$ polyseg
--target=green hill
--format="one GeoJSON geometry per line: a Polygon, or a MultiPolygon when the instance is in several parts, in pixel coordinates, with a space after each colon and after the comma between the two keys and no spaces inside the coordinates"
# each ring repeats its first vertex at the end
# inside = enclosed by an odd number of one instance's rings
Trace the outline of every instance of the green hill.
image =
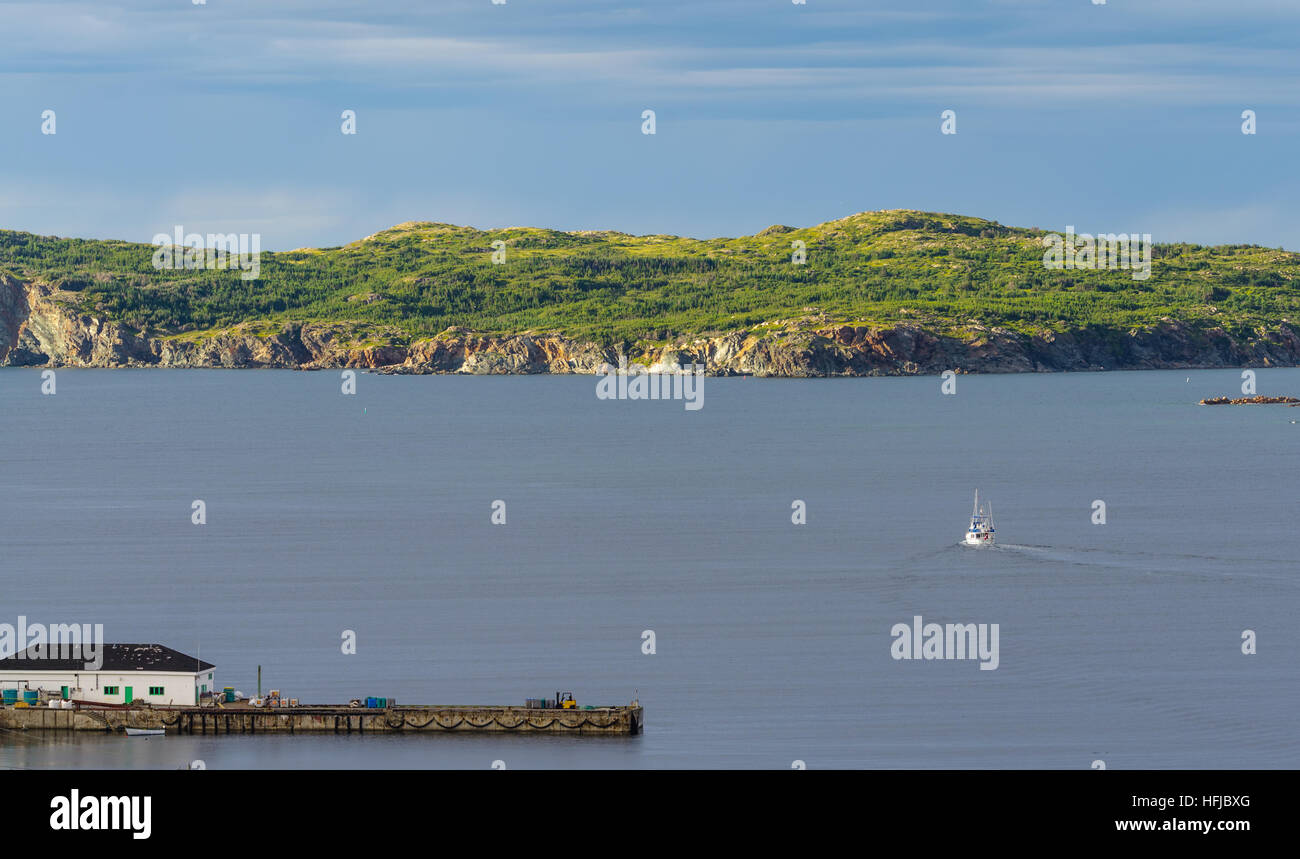
{"type": "Polygon", "coordinates": [[[907,321],[944,334],[973,322],[1025,333],[1145,326],[1166,318],[1238,334],[1300,315],[1300,254],[1254,246],[1155,245],[1150,279],[1134,280],[1130,271],[1048,270],[1043,266],[1043,230],[1015,228],[972,217],[911,211],[866,212],[806,228],[774,226],[752,236],[701,240],[664,235],[634,236],[611,231],[567,232],[535,228],[483,230],[438,223],[405,223],[343,247],[262,253],[259,280],[245,282],[233,271],[154,269],[154,245],[38,236],[0,230],[0,271],[57,287],[59,300],[85,314],[105,318],[160,337],[193,337],[243,324],[270,332],[297,321],[342,324],[361,342],[404,344],[456,327],[493,334],[544,331],[599,343],[662,343],[684,336],[781,327],[787,320],[816,313],[828,321],[882,326],[907,321]],[[792,242],[807,243],[807,264],[791,264],[792,242]],[[492,264],[493,241],[505,242],[506,263],[492,264]]]}

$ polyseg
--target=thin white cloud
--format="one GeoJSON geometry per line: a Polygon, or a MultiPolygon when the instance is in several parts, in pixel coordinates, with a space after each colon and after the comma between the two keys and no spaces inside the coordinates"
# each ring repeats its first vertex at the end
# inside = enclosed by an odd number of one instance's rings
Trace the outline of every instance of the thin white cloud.
{"type": "MultiPolygon", "coordinates": [[[[1245,95],[1279,105],[1300,103],[1300,90],[1290,84],[1300,73],[1300,61],[1294,48],[1270,47],[1264,31],[1254,43],[1217,43],[1185,34],[1176,24],[1150,28],[1151,9],[1097,7],[1097,15],[1071,15],[1072,29],[1044,28],[1054,20],[1036,4],[1002,4],[1023,8],[1026,21],[1002,19],[1000,30],[988,22],[997,10],[949,6],[975,23],[971,36],[939,36],[930,28],[900,25],[862,39],[830,39],[822,21],[868,16],[875,21],[883,11],[842,4],[755,19],[750,4],[731,2],[656,4],[656,21],[682,38],[648,38],[635,27],[611,27],[611,19],[644,15],[642,10],[616,6],[587,21],[573,2],[556,7],[570,29],[524,33],[486,24],[490,14],[469,14],[469,5],[449,6],[446,16],[420,5],[390,4],[389,16],[357,21],[356,9],[340,3],[231,4],[229,9],[187,9],[172,3],[47,2],[2,3],[8,47],[0,71],[12,75],[43,69],[63,73],[139,69],[180,77],[191,90],[222,86],[341,84],[388,89],[494,87],[512,90],[552,88],[551,99],[574,86],[594,101],[633,89],[696,102],[740,92],[755,95],[803,90],[807,99],[928,99],[945,93],[1000,102],[1032,102],[1052,99],[1231,100],[1245,95]],[[744,8],[752,11],[722,38],[699,40],[701,22],[738,14],[744,8]],[[1015,30],[1032,22],[1040,27],[1031,43],[1015,30]],[[1116,30],[1105,22],[1137,24],[1116,30]]],[[[1232,14],[1294,15],[1300,3],[1247,0],[1232,5],[1232,14]]],[[[1195,14],[1225,13],[1221,3],[1184,3],[1176,5],[1195,14]]]]}

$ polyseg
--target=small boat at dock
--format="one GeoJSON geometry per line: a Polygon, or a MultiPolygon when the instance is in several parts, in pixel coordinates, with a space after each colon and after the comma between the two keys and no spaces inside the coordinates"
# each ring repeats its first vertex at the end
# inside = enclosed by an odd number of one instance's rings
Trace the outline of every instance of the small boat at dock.
{"type": "Polygon", "coordinates": [[[127,727],[122,729],[127,737],[152,736],[161,736],[165,735],[165,730],[161,729],[152,729],[127,727]]]}

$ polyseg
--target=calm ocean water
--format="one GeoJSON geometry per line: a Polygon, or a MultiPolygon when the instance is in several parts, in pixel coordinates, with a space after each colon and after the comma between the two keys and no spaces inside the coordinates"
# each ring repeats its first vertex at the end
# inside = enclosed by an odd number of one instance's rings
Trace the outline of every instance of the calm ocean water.
{"type": "MultiPolygon", "coordinates": [[[[1239,393],[1239,370],[960,377],[956,396],[941,396],[938,378],[822,380],[706,379],[704,409],[687,412],[681,402],[598,401],[592,377],[359,377],[356,396],[341,396],[338,372],[58,370],[56,396],[42,396],[39,370],[0,370],[0,622],[103,622],[109,641],[161,642],[216,663],[218,683],[253,693],[260,664],[266,687],[321,704],[374,694],[407,703],[514,703],[571,688],[581,704],[625,703],[637,695],[646,710],[646,734],[633,738],[445,736],[73,738],[0,733],[0,767],[179,767],[200,758],[211,768],[456,767],[711,768],[957,767],[1160,767],[1300,767],[1297,513],[1300,509],[1300,408],[1196,406],[1200,397],[1239,393]],[[1000,624],[1000,667],[982,672],[974,661],[894,661],[890,628],[917,615],[934,622],[1000,624]],[[993,504],[1001,545],[991,550],[959,548],[976,486],[993,504]],[[206,501],[208,525],[190,524],[192,500],[206,501]],[[342,630],[356,630],[359,653],[341,654],[342,630]],[[490,524],[493,500],[506,501],[507,525],[490,524]],[[807,502],[807,525],[790,523],[794,499],[807,502]],[[1241,633],[1257,632],[1258,654],[1242,655],[1241,633]],[[1107,502],[1107,524],[1091,523],[1093,500],[1107,502]],[[657,653],[642,654],[642,631],[655,631],[657,653]]],[[[1258,370],[1259,393],[1300,395],[1300,369],[1258,370]]]]}

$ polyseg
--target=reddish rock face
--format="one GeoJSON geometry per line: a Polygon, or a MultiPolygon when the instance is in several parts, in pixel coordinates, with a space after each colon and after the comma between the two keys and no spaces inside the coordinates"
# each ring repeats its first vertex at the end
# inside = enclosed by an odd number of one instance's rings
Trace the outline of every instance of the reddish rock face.
{"type": "Polygon", "coordinates": [[[29,313],[26,297],[27,292],[23,284],[7,276],[0,276],[0,364],[5,364],[11,351],[18,345],[19,329],[29,313]]]}

